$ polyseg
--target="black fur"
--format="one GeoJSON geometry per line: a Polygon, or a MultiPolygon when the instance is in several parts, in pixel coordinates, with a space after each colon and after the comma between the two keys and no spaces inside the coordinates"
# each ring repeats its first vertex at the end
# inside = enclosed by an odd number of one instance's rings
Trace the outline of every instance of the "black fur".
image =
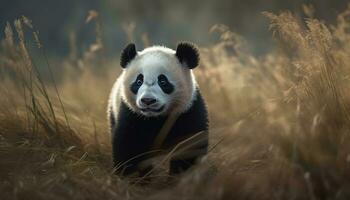
{"type": "Polygon", "coordinates": [[[174,90],[174,85],[173,85],[169,82],[167,77],[164,75],[162,74],[158,76],[158,84],[164,93],[169,94],[171,94],[174,90]]]}
{"type": "Polygon", "coordinates": [[[192,69],[198,66],[199,62],[199,52],[197,48],[194,44],[186,42],[182,42],[184,43],[179,43],[177,46],[176,55],[180,62],[180,63],[185,64],[186,64],[188,68],[192,69]]]}
{"type": "Polygon", "coordinates": [[[131,84],[130,89],[132,92],[132,93],[137,94],[138,91],[141,86],[142,86],[143,82],[143,78],[144,78],[142,74],[139,74],[134,82],[131,84]]]}
{"type": "Polygon", "coordinates": [[[127,45],[124,49],[121,55],[121,57],[120,64],[122,68],[126,68],[126,67],[130,62],[133,58],[134,59],[137,54],[136,49],[136,47],[134,43],[131,43],[127,45]]]}
{"type": "MultiPolygon", "coordinates": [[[[139,115],[130,110],[125,103],[121,103],[118,116],[110,116],[110,122],[112,133],[113,157],[115,166],[124,166],[118,168],[121,174],[126,175],[139,170],[138,165],[140,162],[152,156],[152,154],[144,154],[152,150],[152,146],[155,138],[159,132],[167,118],[167,116],[146,118],[139,115]]],[[[166,149],[175,145],[180,141],[192,136],[198,132],[205,131],[204,136],[204,142],[202,137],[201,142],[192,148],[192,150],[199,150],[200,153],[185,159],[173,159],[170,164],[170,174],[178,173],[186,170],[193,165],[198,157],[206,154],[208,145],[208,117],[206,108],[201,95],[198,90],[196,93],[196,99],[190,109],[184,113],[180,115],[169,132],[162,148],[166,149]]]]}

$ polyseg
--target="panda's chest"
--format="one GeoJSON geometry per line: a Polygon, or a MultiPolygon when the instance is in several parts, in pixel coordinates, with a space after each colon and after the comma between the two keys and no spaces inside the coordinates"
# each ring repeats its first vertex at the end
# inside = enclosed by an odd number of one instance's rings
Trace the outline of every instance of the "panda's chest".
{"type": "Polygon", "coordinates": [[[116,132],[120,140],[124,140],[128,142],[128,143],[134,141],[146,145],[151,143],[159,132],[163,125],[166,119],[165,117],[158,117],[146,118],[139,115],[130,110],[123,102],[121,105],[116,128],[116,132]]]}

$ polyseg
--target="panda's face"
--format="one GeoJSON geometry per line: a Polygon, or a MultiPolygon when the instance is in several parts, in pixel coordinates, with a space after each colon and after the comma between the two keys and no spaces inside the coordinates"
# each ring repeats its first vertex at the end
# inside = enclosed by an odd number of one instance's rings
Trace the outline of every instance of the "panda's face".
{"type": "Polygon", "coordinates": [[[147,117],[151,117],[169,114],[172,112],[181,112],[187,109],[192,102],[195,84],[191,69],[183,66],[179,61],[175,54],[175,51],[161,47],[153,47],[138,53],[138,55],[129,63],[127,68],[125,68],[123,74],[124,78],[122,93],[125,101],[132,110],[147,117]]]}
{"type": "Polygon", "coordinates": [[[132,82],[127,85],[129,85],[129,89],[132,94],[129,96],[129,100],[134,101],[134,105],[136,105],[135,110],[146,116],[155,116],[160,115],[167,112],[168,108],[172,106],[175,102],[174,101],[176,96],[175,87],[177,91],[176,82],[171,77],[166,75],[168,73],[160,72],[154,73],[141,70],[137,75],[132,82]]]}

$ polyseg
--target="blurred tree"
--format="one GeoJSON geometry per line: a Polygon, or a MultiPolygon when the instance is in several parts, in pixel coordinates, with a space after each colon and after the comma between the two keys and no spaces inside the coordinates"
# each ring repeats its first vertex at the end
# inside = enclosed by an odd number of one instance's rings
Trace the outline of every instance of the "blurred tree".
{"type": "MultiPolygon", "coordinates": [[[[127,36],[123,29],[123,24],[135,23],[135,39],[139,46],[143,45],[141,36],[147,33],[150,42],[172,46],[179,40],[190,40],[202,45],[213,42],[216,38],[212,37],[208,32],[211,26],[215,24],[224,24],[228,26],[234,31],[244,36],[250,42],[253,53],[260,54],[266,52],[271,46],[271,38],[268,28],[268,20],[260,14],[264,11],[291,10],[305,17],[302,13],[302,4],[312,4],[315,9],[315,17],[319,18],[331,23],[330,18],[334,20],[337,12],[346,9],[348,0],[339,0],[335,1],[329,0],[295,0],[291,1],[275,0],[266,0],[262,1],[254,0],[220,0],[216,1],[206,0],[193,0],[189,1],[183,0],[176,1],[166,0],[143,1],[133,0],[124,1],[118,0],[104,0],[100,1],[94,0],[63,0],[57,1],[35,0],[28,1],[22,0],[1,0],[0,15],[0,27],[3,31],[7,20],[12,21],[19,16],[24,15],[32,19],[35,26],[40,31],[40,37],[49,52],[55,55],[65,55],[69,53],[69,35],[76,34],[76,43],[81,51],[88,48],[89,44],[95,40],[95,29],[94,24],[86,24],[85,20],[89,10],[93,9],[98,11],[101,19],[104,43],[107,54],[115,56],[117,52],[127,41],[127,36]]],[[[2,30],[0,37],[4,36],[2,30]]]]}

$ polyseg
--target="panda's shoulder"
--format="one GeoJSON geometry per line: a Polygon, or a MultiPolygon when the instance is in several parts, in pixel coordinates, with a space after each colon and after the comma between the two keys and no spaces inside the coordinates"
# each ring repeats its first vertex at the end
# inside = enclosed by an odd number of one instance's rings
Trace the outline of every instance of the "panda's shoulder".
{"type": "Polygon", "coordinates": [[[207,123],[208,119],[208,114],[207,107],[199,89],[197,88],[196,87],[194,98],[190,106],[187,111],[184,112],[181,116],[182,120],[188,122],[193,125],[194,124],[203,125],[203,126],[207,123]]]}

